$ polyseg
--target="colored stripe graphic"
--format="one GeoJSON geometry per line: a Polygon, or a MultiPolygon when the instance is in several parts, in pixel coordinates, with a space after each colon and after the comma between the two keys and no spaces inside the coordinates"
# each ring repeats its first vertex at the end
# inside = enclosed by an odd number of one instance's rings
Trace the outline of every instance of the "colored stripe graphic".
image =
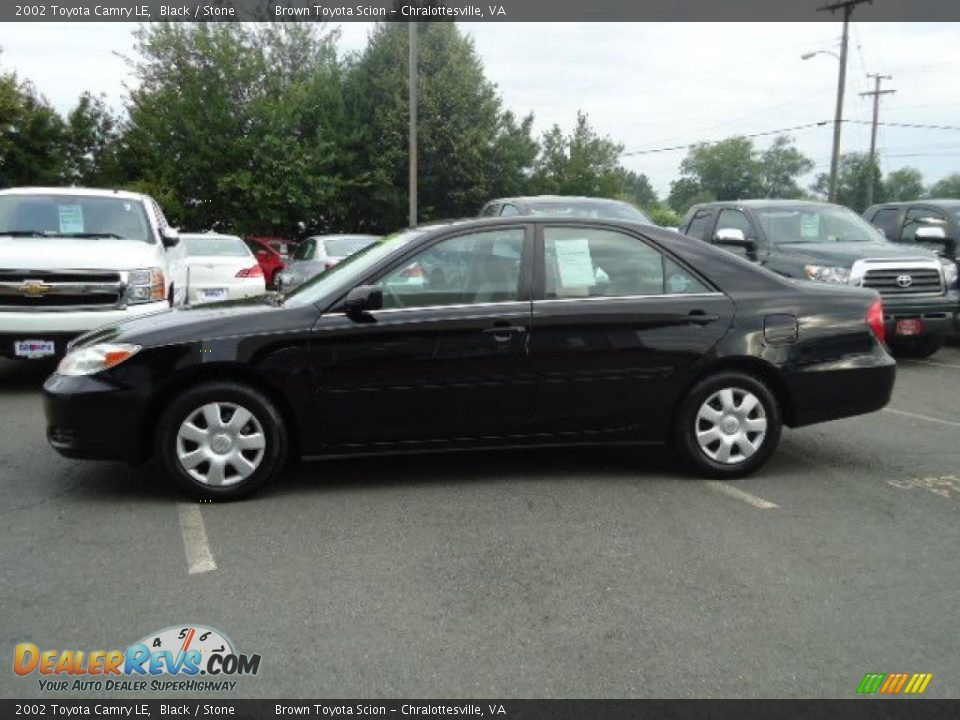
{"type": "Polygon", "coordinates": [[[886,676],[884,673],[867,673],[864,677],[857,689],[857,693],[871,694],[876,693],[886,676]]]}
{"type": "Polygon", "coordinates": [[[898,694],[902,692],[906,694],[922,694],[934,676],[930,673],[866,673],[857,688],[856,692],[862,694],[872,694],[878,692],[882,694],[898,694]]]}

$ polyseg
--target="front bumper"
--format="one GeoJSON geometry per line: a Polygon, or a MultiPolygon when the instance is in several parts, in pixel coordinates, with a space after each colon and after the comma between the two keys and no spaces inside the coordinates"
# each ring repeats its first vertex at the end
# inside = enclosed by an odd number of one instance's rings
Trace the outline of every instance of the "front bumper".
{"type": "Polygon", "coordinates": [[[896,320],[907,319],[921,319],[923,327],[921,336],[944,335],[960,330],[960,318],[957,313],[960,308],[960,293],[956,290],[952,290],[945,295],[931,298],[901,297],[886,295],[882,296],[885,324],[888,337],[895,337],[896,320]]]}
{"type": "Polygon", "coordinates": [[[20,340],[49,340],[55,343],[56,355],[63,356],[67,342],[84,333],[123,320],[152,314],[169,309],[169,304],[165,301],[126,306],[124,309],[60,311],[0,311],[0,356],[15,358],[14,342],[20,340]]]}
{"type": "Polygon", "coordinates": [[[65,376],[54,374],[43,385],[43,401],[47,427],[47,439],[51,446],[64,457],[103,460],[139,461],[146,455],[143,432],[146,404],[141,393],[96,376],[65,376]]]}

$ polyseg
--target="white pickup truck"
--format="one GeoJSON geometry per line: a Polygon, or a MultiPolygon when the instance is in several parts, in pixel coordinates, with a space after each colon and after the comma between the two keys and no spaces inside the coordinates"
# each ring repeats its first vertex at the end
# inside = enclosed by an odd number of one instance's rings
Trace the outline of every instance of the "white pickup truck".
{"type": "Polygon", "coordinates": [[[177,230],[168,225],[157,203],[149,196],[123,191],[75,188],[18,188],[0,190],[0,356],[16,359],[33,359],[63,355],[68,341],[81,333],[122,319],[157,312],[182,303],[186,296],[187,266],[177,230]]]}

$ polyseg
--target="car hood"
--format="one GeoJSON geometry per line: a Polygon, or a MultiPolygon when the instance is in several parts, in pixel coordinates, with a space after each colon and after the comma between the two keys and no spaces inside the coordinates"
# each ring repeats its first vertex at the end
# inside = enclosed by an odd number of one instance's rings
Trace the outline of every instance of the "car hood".
{"type": "MultiPolygon", "coordinates": [[[[300,275],[306,276],[310,276],[326,270],[326,261],[322,260],[295,260],[287,264],[287,271],[300,275]]],[[[333,261],[336,260],[332,258],[329,260],[333,261]]]]}
{"type": "Polygon", "coordinates": [[[273,303],[271,296],[259,296],[237,300],[171,309],[119,322],[84,334],[74,342],[74,347],[102,342],[124,342],[147,346],[186,343],[245,334],[255,334],[259,327],[267,331],[284,329],[286,325],[279,321],[281,314],[292,315],[292,310],[273,303]]]}
{"type": "Polygon", "coordinates": [[[814,264],[833,266],[851,267],[856,260],[871,258],[935,258],[936,254],[925,249],[913,247],[904,247],[893,243],[877,242],[832,242],[830,243],[781,243],[777,246],[782,250],[788,250],[796,259],[809,261],[814,264]]]}
{"type": "Polygon", "coordinates": [[[88,270],[129,270],[157,266],[157,252],[155,244],[134,240],[62,238],[18,237],[0,236],[0,263],[5,269],[53,270],[73,269],[88,270]]]}

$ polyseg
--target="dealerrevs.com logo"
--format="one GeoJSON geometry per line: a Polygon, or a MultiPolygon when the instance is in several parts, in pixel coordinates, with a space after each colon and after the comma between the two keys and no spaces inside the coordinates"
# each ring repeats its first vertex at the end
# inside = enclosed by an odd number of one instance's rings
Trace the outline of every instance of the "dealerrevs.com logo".
{"type": "Polygon", "coordinates": [[[260,668],[261,654],[248,655],[237,653],[231,641],[222,633],[212,628],[194,624],[170,627],[149,635],[123,650],[74,650],[42,649],[34,643],[19,643],[14,649],[13,672],[20,677],[36,676],[41,691],[179,691],[194,692],[235,690],[238,681],[232,678],[256,675],[260,668]]]}

